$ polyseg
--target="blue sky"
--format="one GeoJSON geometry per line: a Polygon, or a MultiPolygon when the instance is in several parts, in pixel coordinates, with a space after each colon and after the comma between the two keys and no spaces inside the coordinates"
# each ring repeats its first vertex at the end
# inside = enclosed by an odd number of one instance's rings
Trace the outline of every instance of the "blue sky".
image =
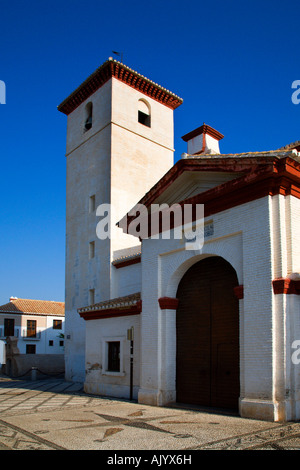
{"type": "Polygon", "coordinates": [[[0,79],[6,83],[6,105],[0,105],[0,128],[1,182],[0,189],[1,221],[0,244],[1,256],[0,279],[0,304],[7,303],[9,296],[64,301],[65,223],[65,155],[66,117],[57,111],[57,106],[84,80],[115,51],[123,51],[123,63],[182,97],[184,102],[175,112],[175,162],[186,149],[186,144],[180,137],[206,122],[225,135],[220,144],[222,153],[269,150],[275,149],[300,139],[300,106],[292,103],[292,81],[300,80],[299,39],[300,2],[295,0],[277,1],[272,0],[214,1],[188,0],[184,2],[164,0],[147,2],[134,1],[70,0],[28,1],[22,0],[0,1],[1,28],[0,33],[0,79]]]}

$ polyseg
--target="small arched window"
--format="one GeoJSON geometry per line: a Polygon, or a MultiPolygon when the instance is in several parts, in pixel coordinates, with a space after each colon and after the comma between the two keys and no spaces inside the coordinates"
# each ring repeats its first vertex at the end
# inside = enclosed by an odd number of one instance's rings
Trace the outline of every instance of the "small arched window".
{"type": "Polygon", "coordinates": [[[151,127],[151,118],[150,105],[144,100],[140,99],[138,102],[138,122],[148,127],[151,127]]]}
{"type": "Polygon", "coordinates": [[[93,106],[92,102],[88,102],[85,108],[84,131],[90,130],[92,126],[93,112],[93,106]]]}

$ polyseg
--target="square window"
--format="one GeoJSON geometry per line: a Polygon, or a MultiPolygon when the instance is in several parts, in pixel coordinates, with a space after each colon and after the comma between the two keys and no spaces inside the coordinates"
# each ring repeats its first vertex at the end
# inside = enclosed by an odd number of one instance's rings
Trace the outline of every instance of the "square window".
{"type": "Polygon", "coordinates": [[[62,320],[53,320],[53,329],[62,329],[62,320]]]}
{"type": "Polygon", "coordinates": [[[150,127],[150,115],[147,114],[139,110],[138,113],[138,122],[148,127],[150,127]]]}
{"type": "Polygon", "coordinates": [[[27,344],[26,347],[26,354],[35,354],[36,352],[36,345],[31,344],[27,344]]]}

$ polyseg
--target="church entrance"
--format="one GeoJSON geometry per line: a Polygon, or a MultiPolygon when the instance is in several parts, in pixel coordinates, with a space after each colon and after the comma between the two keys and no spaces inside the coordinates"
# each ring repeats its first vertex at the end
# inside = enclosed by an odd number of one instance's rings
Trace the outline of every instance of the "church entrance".
{"type": "Polygon", "coordinates": [[[176,358],[176,380],[177,402],[232,409],[237,409],[240,390],[239,385],[239,315],[238,300],[234,294],[234,289],[238,284],[236,272],[230,264],[221,257],[207,257],[193,265],[184,275],[178,287],[177,296],[179,300],[176,316],[177,349],[176,358]]]}

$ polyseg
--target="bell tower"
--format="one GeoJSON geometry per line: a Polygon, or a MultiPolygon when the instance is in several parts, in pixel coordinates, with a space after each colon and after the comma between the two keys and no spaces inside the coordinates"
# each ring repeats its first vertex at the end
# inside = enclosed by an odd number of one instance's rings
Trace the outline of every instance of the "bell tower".
{"type": "Polygon", "coordinates": [[[116,60],[109,58],[66,99],[58,106],[58,110],[67,115],[67,133],[66,156],[67,173],[66,190],[66,270],[65,279],[66,351],[66,379],[84,381],[85,369],[85,328],[84,321],[77,312],[79,308],[112,298],[117,295],[111,263],[119,250],[136,245],[136,239],[119,229],[116,224],[139,200],[173,165],[173,111],[182,103],[182,99],[116,60]],[[111,210],[110,238],[100,240],[96,234],[96,226],[99,220],[96,214],[97,207],[103,204],[110,204],[111,210]]]}

